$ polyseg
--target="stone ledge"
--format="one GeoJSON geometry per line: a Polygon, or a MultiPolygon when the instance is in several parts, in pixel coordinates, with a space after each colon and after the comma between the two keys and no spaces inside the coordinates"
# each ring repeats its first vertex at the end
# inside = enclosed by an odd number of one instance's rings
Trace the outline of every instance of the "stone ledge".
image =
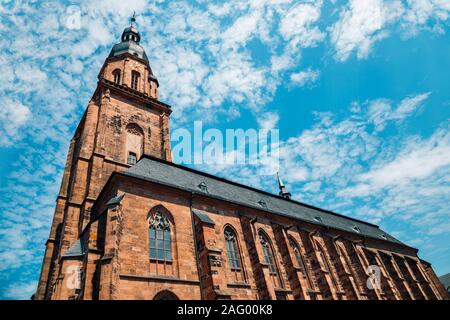
{"type": "Polygon", "coordinates": [[[251,287],[251,285],[247,283],[227,283],[227,287],[238,288],[246,288],[250,289],[251,287]]]}
{"type": "Polygon", "coordinates": [[[127,278],[137,280],[141,279],[142,280],[151,281],[168,282],[184,284],[195,285],[200,285],[200,282],[197,280],[187,280],[169,276],[147,275],[140,275],[124,274],[120,274],[119,277],[122,278],[127,278]]]}

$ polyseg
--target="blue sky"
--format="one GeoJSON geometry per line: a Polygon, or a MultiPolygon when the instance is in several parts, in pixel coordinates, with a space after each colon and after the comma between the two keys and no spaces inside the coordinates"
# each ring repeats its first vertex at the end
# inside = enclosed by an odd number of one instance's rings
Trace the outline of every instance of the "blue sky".
{"type": "MultiPolygon", "coordinates": [[[[306,1],[274,0],[214,2],[133,0],[129,1],[54,2],[0,1],[0,8],[0,164],[0,298],[28,298],[35,290],[70,138],[95,88],[97,74],[112,45],[117,42],[134,9],[139,13],[138,26],[154,72],[160,83],[160,98],[174,107],[170,127],[192,129],[194,120],[203,120],[205,126],[224,130],[228,128],[278,128],[280,132],[280,152],[281,173],[295,199],[375,223],[404,242],[419,249],[419,255],[432,263],[438,275],[450,272],[450,215],[449,210],[450,170],[450,3],[446,0],[426,0],[306,1]],[[79,9],[81,25],[72,18],[79,9]]],[[[274,177],[257,175],[254,167],[240,166],[202,166],[197,168],[273,192],[277,192],[274,177]]]]}

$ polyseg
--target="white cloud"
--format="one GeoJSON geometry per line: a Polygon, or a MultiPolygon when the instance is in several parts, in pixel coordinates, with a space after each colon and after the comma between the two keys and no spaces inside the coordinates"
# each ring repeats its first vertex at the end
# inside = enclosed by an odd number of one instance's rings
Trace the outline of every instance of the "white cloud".
{"type": "Polygon", "coordinates": [[[418,141],[415,139],[407,146],[405,150],[400,151],[395,159],[381,166],[361,175],[360,179],[371,184],[375,187],[383,187],[395,184],[398,185],[409,183],[415,179],[423,179],[427,178],[439,169],[450,165],[450,133],[445,130],[438,130],[429,140],[423,141],[418,141]]]}
{"type": "Polygon", "coordinates": [[[335,46],[336,58],[341,61],[346,61],[354,51],[359,59],[366,58],[369,54],[374,44],[379,41],[385,38],[393,31],[397,31],[403,36],[409,37],[416,35],[421,29],[426,29],[432,32],[436,32],[441,33],[445,32],[441,24],[450,17],[450,2],[446,0],[409,0],[405,1],[395,0],[366,0],[362,1],[356,0],[350,0],[348,5],[341,11],[339,19],[329,30],[332,42],[335,46]]]}
{"type": "Polygon", "coordinates": [[[29,108],[21,103],[17,101],[5,98],[0,107],[0,130],[1,136],[0,141],[0,145],[10,145],[14,141],[18,140],[17,134],[19,129],[29,120],[31,113],[29,108]]]}
{"type": "Polygon", "coordinates": [[[408,8],[407,12],[403,17],[403,24],[406,31],[411,35],[413,35],[423,26],[431,19],[438,21],[443,21],[447,20],[450,16],[450,2],[446,0],[407,0],[408,8]]]}
{"type": "Polygon", "coordinates": [[[275,112],[265,112],[267,113],[260,114],[257,119],[260,129],[268,130],[275,129],[278,123],[279,119],[279,115],[275,112]]]}
{"type": "Polygon", "coordinates": [[[292,42],[292,47],[299,45],[306,47],[313,46],[322,40],[325,36],[315,24],[319,20],[321,12],[322,1],[316,1],[314,4],[310,3],[302,3],[290,8],[282,18],[280,25],[280,32],[284,39],[292,42]]]}
{"type": "Polygon", "coordinates": [[[393,109],[391,101],[384,99],[378,99],[367,103],[368,115],[371,122],[375,125],[375,129],[379,131],[383,130],[387,122],[391,120],[395,120],[399,122],[408,117],[420,109],[420,108],[431,93],[428,92],[405,98],[401,101],[397,108],[393,109]]]}
{"type": "Polygon", "coordinates": [[[290,78],[291,82],[297,86],[301,87],[312,84],[317,81],[320,75],[320,71],[319,70],[307,69],[307,70],[296,73],[291,74],[290,78]]]}
{"type": "Polygon", "coordinates": [[[429,97],[431,93],[427,92],[428,93],[423,93],[413,97],[410,97],[403,99],[397,109],[393,112],[390,118],[393,119],[403,119],[407,117],[418,109],[425,100],[429,97]]]}
{"type": "Polygon", "coordinates": [[[265,70],[253,67],[251,60],[244,55],[235,53],[231,53],[219,63],[217,68],[212,72],[206,80],[204,89],[208,92],[208,96],[204,98],[206,106],[217,106],[221,104],[227,99],[236,103],[247,103],[248,106],[254,107],[263,102],[266,92],[272,91],[265,75],[265,70]]]}
{"type": "Polygon", "coordinates": [[[387,33],[386,26],[394,21],[403,14],[403,7],[400,1],[367,0],[363,1],[355,0],[350,0],[348,5],[341,12],[339,21],[330,29],[331,39],[336,49],[336,57],[340,60],[345,61],[353,51],[356,51],[358,58],[364,58],[368,55],[370,50],[374,43],[386,37],[387,33]]]}
{"type": "Polygon", "coordinates": [[[258,23],[262,16],[262,12],[259,10],[254,10],[247,15],[239,17],[223,34],[222,38],[223,40],[223,45],[226,49],[230,48],[236,49],[236,47],[246,43],[257,30],[258,23]]]}

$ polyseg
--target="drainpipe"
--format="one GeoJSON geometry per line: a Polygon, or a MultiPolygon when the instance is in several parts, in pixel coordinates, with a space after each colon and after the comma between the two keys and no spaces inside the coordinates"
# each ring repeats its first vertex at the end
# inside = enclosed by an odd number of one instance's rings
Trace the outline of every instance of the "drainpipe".
{"type": "Polygon", "coordinates": [[[200,292],[201,300],[204,300],[203,286],[201,274],[200,269],[200,260],[198,251],[197,246],[197,238],[195,229],[194,214],[192,208],[192,206],[194,194],[192,191],[190,194],[190,201],[189,206],[191,214],[192,224],[192,228],[194,239],[194,244],[195,256],[200,287],[200,292]]]}

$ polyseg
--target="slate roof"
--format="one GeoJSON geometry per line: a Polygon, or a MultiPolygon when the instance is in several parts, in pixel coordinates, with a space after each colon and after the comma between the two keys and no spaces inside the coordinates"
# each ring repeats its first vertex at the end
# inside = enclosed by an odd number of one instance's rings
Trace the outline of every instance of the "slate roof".
{"type": "Polygon", "coordinates": [[[317,225],[325,226],[368,237],[404,245],[406,245],[388,234],[375,225],[302,203],[237,183],[199,171],[152,157],[144,155],[136,164],[121,174],[183,190],[188,191],[240,205],[308,222],[317,225]],[[202,190],[199,186],[203,182],[207,187],[207,191],[202,190]]]}
{"type": "Polygon", "coordinates": [[[440,277],[439,278],[439,279],[444,286],[446,290],[450,292],[450,273],[447,274],[440,277]]]}
{"type": "Polygon", "coordinates": [[[129,53],[134,55],[141,59],[142,59],[149,63],[149,60],[145,52],[144,48],[135,42],[130,40],[130,41],[121,42],[114,45],[109,55],[109,57],[111,57],[118,56],[125,53],[129,53]]]}

